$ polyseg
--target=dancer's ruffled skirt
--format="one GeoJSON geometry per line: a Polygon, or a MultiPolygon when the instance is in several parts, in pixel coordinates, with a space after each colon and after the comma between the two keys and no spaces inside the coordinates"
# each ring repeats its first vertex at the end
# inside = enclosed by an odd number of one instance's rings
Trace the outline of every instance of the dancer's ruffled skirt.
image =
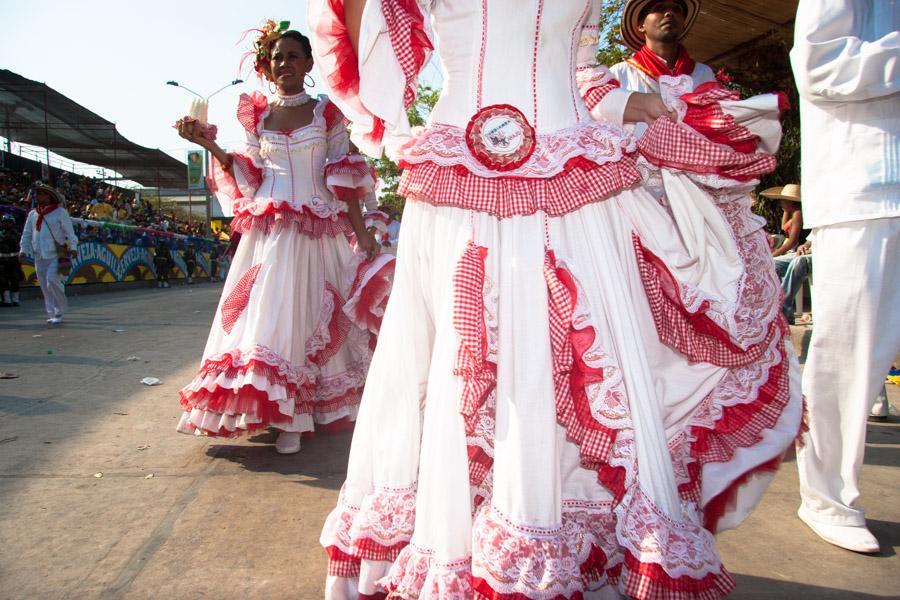
{"type": "MultiPolygon", "coordinates": [[[[361,264],[339,227],[331,231],[299,227],[285,219],[247,224],[224,286],[197,377],[181,390],[181,403],[185,410],[177,427],[181,432],[231,436],[271,426],[284,431],[305,432],[320,428],[340,428],[355,420],[371,354],[373,333],[366,322],[352,319],[358,313],[371,321],[377,318],[359,306],[361,294],[370,305],[366,306],[377,314],[389,291],[389,268],[364,278],[378,290],[362,292],[357,274],[361,264]],[[354,301],[354,312],[343,310],[349,299],[354,301]]],[[[296,218],[307,221],[312,218],[299,213],[296,218]]]]}
{"type": "Polygon", "coordinates": [[[738,524],[758,501],[782,455],[799,431],[802,409],[794,350],[778,310],[779,292],[760,220],[751,214],[746,193],[716,195],[704,208],[717,226],[690,230],[692,210],[675,227],[676,208],[666,207],[639,187],[559,216],[529,215],[503,219],[458,208],[408,200],[404,215],[394,285],[358,417],[345,485],[320,537],[330,557],[326,597],[469,598],[556,599],[590,597],[592,591],[646,598],[719,598],[734,587],[716,552],[712,531],[738,524]]]}

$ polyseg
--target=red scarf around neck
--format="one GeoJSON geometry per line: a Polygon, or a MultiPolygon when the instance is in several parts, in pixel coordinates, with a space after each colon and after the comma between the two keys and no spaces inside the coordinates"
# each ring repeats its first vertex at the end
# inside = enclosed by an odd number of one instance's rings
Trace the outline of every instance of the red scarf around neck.
{"type": "Polygon", "coordinates": [[[58,208],[59,208],[59,204],[50,204],[43,207],[39,205],[35,207],[38,216],[36,224],[36,230],[39,231],[41,230],[43,222],[45,216],[49,214],[58,208]]]}
{"type": "Polygon", "coordinates": [[[645,45],[640,50],[626,61],[656,80],[663,75],[672,76],[691,75],[696,67],[696,63],[688,54],[685,48],[679,44],[679,46],[674,69],[670,69],[664,60],[660,58],[645,45]]]}

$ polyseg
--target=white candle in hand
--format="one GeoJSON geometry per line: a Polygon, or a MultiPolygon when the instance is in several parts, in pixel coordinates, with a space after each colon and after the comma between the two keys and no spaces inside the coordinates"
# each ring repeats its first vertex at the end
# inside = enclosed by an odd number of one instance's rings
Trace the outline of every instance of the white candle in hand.
{"type": "Polygon", "coordinates": [[[195,119],[202,124],[207,124],[208,112],[208,102],[204,99],[196,98],[192,98],[188,114],[190,117],[195,119]]]}

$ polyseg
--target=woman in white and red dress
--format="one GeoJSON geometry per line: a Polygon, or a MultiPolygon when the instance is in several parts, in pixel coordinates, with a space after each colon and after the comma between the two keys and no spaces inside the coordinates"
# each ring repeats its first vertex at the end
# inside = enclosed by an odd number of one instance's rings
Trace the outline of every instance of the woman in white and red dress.
{"type": "Polygon", "coordinates": [[[351,119],[354,144],[374,156],[386,149],[406,168],[399,190],[407,197],[394,282],[356,425],[345,485],[320,537],[329,555],[327,598],[551,599],[630,596],[638,598],[719,598],[734,587],[716,551],[713,532],[737,525],[758,501],[784,453],[799,433],[802,409],[797,362],[779,310],[779,290],[761,221],[750,213],[746,194],[759,174],[774,168],[771,143],[778,144],[777,97],[772,94],[743,104],[721,87],[691,97],[682,80],[667,81],[663,97],[624,92],[596,60],[600,0],[308,0],[313,53],[345,115],[351,119]],[[411,131],[404,111],[437,38],[445,71],[443,93],[423,131],[411,131]],[[638,148],[620,125],[636,119],[653,123],[638,148]]]}
{"type": "Polygon", "coordinates": [[[257,69],[277,87],[277,97],[270,102],[261,94],[241,95],[237,115],[248,136],[242,152],[226,154],[214,141],[210,128],[188,117],[178,122],[180,135],[210,150],[215,158],[213,183],[220,200],[234,208],[233,231],[243,235],[231,265],[197,377],[180,391],[184,411],[178,431],[230,436],[269,426],[281,430],[275,448],[285,454],[299,451],[301,433],[320,428],[340,428],[355,419],[371,354],[370,320],[369,309],[378,310],[388,292],[391,258],[376,257],[378,245],[365,228],[358,203],[375,184],[363,157],[349,154],[349,139],[342,113],[324,96],[314,99],[304,92],[303,81],[313,64],[307,37],[268,22],[257,41],[257,69]],[[346,237],[355,232],[362,256],[354,254],[346,237]],[[344,311],[346,301],[354,297],[353,310],[344,311]],[[376,290],[364,290],[362,281],[376,290]]]}

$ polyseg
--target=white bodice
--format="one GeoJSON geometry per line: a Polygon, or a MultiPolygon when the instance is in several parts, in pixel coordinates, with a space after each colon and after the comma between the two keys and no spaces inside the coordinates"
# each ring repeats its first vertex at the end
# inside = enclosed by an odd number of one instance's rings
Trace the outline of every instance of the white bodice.
{"type": "Polygon", "coordinates": [[[271,198],[287,202],[293,205],[303,204],[306,200],[325,195],[329,200],[331,195],[325,187],[324,168],[327,158],[327,142],[324,124],[313,123],[307,126],[290,132],[278,132],[261,130],[259,140],[259,156],[262,162],[262,182],[256,194],[257,198],[271,198]]]}
{"type": "MultiPolygon", "coordinates": [[[[576,86],[575,73],[583,30],[595,0],[435,0],[430,5],[431,22],[445,73],[442,95],[431,116],[432,122],[464,127],[481,107],[498,104],[509,104],[520,110],[539,133],[563,129],[591,119],[576,86]]],[[[596,52],[595,37],[591,49],[596,52]]]]}
{"type": "Polygon", "coordinates": [[[271,109],[266,109],[260,114],[255,134],[249,134],[245,150],[253,162],[261,171],[261,181],[248,202],[239,203],[238,207],[259,215],[272,204],[277,208],[289,208],[296,211],[307,208],[319,217],[328,218],[346,210],[346,203],[336,199],[326,185],[325,166],[331,162],[339,160],[345,156],[348,150],[348,134],[342,123],[329,129],[324,115],[327,100],[324,96],[319,98],[311,124],[288,132],[273,131],[265,128],[265,121],[271,109]]]}

